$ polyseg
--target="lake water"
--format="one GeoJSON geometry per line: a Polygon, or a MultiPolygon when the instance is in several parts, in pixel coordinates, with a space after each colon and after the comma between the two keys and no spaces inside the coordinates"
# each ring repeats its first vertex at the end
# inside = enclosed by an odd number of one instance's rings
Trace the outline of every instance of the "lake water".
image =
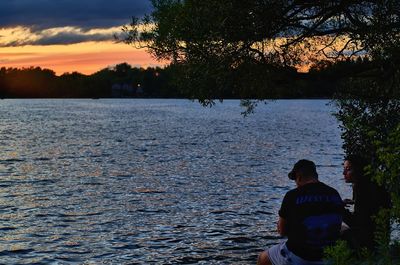
{"type": "Polygon", "coordinates": [[[254,114],[244,119],[238,101],[226,101],[209,109],[187,100],[1,100],[0,106],[0,263],[15,264],[222,264],[254,264],[259,251],[281,240],[276,233],[277,212],[284,194],[295,185],[286,176],[297,159],[306,158],[316,162],[321,180],[337,188],[344,198],[350,196],[350,187],[341,180],[343,152],[337,120],[330,114],[335,110],[323,100],[282,100],[259,105],[254,114]]]}

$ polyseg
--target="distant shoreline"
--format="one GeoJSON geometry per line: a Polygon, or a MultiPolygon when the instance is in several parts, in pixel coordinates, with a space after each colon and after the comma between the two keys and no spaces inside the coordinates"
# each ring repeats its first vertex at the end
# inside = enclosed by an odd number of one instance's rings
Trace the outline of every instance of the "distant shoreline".
{"type": "MultiPolygon", "coordinates": [[[[82,99],[91,100],[103,100],[122,99],[126,100],[139,99],[145,100],[146,99],[173,100],[177,100],[181,99],[182,100],[197,101],[197,99],[191,99],[182,97],[180,98],[175,98],[147,97],[141,97],[143,98],[135,97],[130,98],[128,97],[113,98],[111,97],[98,98],[84,97],[7,97],[3,98],[0,98],[0,100],[17,99],[30,99],[34,100],[51,99],[58,100],[69,99],[84,100],[82,99]]],[[[278,98],[256,99],[249,99],[252,100],[268,101],[281,100],[333,100],[333,98],[321,97],[308,97],[304,98],[278,98]]],[[[234,100],[245,100],[247,99],[235,98],[225,98],[227,99],[223,99],[223,101],[234,100]]],[[[219,99],[212,99],[215,101],[219,101],[219,99]]]]}

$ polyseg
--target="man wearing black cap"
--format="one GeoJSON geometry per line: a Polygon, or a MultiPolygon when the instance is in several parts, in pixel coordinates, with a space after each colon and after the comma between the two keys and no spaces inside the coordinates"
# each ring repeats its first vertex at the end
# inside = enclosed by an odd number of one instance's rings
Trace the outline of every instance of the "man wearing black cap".
{"type": "Polygon", "coordinates": [[[307,264],[314,265],[326,264],[322,261],[323,255],[323,249],[328,246],[333,245],[339,237],[344,209],[343,203],[339,194],[334,188],[330,187],[323,183],[318,181],[318,176],[315,164],[311,161],[302,159],[298,161],[288,175],[290,179],[295,181],[297,188],[293,189],[286,193],[279,211],[278,232],[283,236],[287,236],[287,241],[274,246],[266,250],[259,255],[258,262],[259,265],[270,264],[276,265],[289,264],[303,265],[307,264]]]}

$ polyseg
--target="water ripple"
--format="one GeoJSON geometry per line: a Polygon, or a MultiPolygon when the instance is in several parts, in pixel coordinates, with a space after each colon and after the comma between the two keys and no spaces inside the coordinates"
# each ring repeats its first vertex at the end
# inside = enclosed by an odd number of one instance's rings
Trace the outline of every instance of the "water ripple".
{"type": "Polygon", "coordinates": [[[281,240],[276,231],[277,212],[283,196],[294,184],[287,179],[287,173],[298,158],[309,158],[316,162],[322,180],[336,187],[345,196],[351,187],[339,185],[343,152],[338,125],[325,101],[279,101],[258,107],[255,114],[247,118],[242,117],[238,101],[227,101],[208,110],[190,101],[180,100],[2,100],[0,106],[0,253],[2,263],[15,264],[253,264],[259,251],[281,240]]]}

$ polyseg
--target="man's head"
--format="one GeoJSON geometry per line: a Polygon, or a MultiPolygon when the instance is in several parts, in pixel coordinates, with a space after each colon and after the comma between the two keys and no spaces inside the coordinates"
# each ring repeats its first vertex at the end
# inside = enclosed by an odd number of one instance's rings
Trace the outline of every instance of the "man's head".
{"type": "Polygon", "coordinates": [[[289,179],[294,180],[295,180],[298,186],[302,183],[314,180],[318,180],[318,176],[314,162],[310,161],[311,160],[302,159],[297,162],[289,173],[288,175],[289,179]]]}
{"type": "Polygon", "coordinates": [[[346,183],[353,183],[357,182],[361,179],[363,175],[363,171],[366,164],[363,158],[357,155],[350,155],[345,158],[343,167],[344,165],[343,175],[346,183]]]}

